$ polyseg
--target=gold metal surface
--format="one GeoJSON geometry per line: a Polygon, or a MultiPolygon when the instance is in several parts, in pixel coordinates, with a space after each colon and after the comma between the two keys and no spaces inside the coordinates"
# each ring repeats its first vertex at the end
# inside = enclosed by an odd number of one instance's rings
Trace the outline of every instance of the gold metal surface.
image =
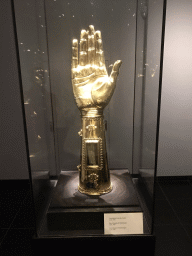
{"type": "Polygon", "coordinates": [[[104,54],[101,35],[101,31],[95,31],[94,26],[90,25],[87,31],[83,29],[81,32],[79,45],[77,39],[73,39],[72,44],[72,61],[71,72],[73,91],[76,103],[81,113],[82,124],[82,128],[78,133],[81,137],[82,141],[81,152],[81,164],[77,167],[79,171],[79,183],[78,190],[82,193],[93,195],[99,195],[110,192],[112,189],[108,167],[105,134],[105,130],[103,116],[103,110],[108,104],[114,92],[117,78],[122,61],[118,59],[114,64],[111,73],[109,77],[107,71],[105,64],[104,54]]]}

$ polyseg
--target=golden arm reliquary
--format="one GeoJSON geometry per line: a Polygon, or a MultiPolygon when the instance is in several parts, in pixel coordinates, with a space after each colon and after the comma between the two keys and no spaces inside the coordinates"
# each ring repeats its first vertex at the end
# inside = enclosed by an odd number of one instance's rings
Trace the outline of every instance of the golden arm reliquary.
{"type": "Polygon", "coordinates": [[[108,166],[107,157],[104,120],[103,111],[108,104],[114,92],[117,78],[122,61],[118,59],[114,64],[110,76],[108,76],[107,70],[105,64],[104,54],[102,40],[100,31],[95,31],[94,26],[90,25],[87,31],[82,29],[79,44],[77,39],[73,39],[72,44],[72,57],[71,74],[74,97],[81,114],[82,128],[79,134],[81,137],[81,162],[78,166],[79,174],[79,183],[78,190],[82,193],[90,195],[101,195],[110,192],[112,188],[108,166]]]}

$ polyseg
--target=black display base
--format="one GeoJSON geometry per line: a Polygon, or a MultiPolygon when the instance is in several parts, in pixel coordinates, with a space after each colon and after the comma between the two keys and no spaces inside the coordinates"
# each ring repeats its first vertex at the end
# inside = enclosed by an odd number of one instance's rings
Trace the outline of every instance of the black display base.
{"type": "Polygon", "coordinates": [[[109,255],[117,253],[121,253],[137,255],[142,255],[146,254],[148,256],[155,256],[155,244],[156,240],[154,235],[122,235],[124,236],[118,235],[114,236],[110,235],[106,236],[102,236],[76,237],[46,237],[36,238],[36,237],[32,240],[32,244],[34,255],[39,255],[39,253],[43,251],[44,254],[49,253],[49,254],[57,252],[67,252],[68,249],[70,253],[72,249],[73,254],[88,251],[88,253],[96,255],[109,254],[109,255]]]}
{"type": "Polygon", "coordinates": [[[112,170],[110,172],[112,185],[113,189],[110,193],[98,196],[91,196],[83,194],[78,191],[78,185],[79,173],[75,171],[62,171],[57,184],[54,190],[53,196],[47,213],[47,226],[49,230],[104,230],[104,213],[117,212],[142,212],[132,181],[131,177],[127,170],[112,170]]]}

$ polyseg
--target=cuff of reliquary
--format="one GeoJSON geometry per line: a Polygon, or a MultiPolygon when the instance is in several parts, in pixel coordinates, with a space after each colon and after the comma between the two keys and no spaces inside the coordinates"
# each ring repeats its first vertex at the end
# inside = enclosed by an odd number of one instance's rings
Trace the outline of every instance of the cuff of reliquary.
{"type": "Polygon", "coordinates": [[[99,108],[83,108],[85,109],[81,109],[81,116],[84,117],[102,117],[103,115],[103,109],[99,108]]]}

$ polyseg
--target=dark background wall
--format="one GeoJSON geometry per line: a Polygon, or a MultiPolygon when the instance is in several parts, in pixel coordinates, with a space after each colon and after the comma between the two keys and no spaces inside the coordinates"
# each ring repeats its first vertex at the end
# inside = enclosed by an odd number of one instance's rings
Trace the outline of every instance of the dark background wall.
{"type": "Polygon", "coordinates": [[[165,35],[165,42],[163,71],[162,102],[161,115],[159,153],[158,170],[158,175],[170,176],[191,175],[192,157],[192,114],[191,116],[192,108],[192,27],[192,2],[187,0],[182,1],[176,0],[168,0],[167,7],[167,15],[165,35]]]}

